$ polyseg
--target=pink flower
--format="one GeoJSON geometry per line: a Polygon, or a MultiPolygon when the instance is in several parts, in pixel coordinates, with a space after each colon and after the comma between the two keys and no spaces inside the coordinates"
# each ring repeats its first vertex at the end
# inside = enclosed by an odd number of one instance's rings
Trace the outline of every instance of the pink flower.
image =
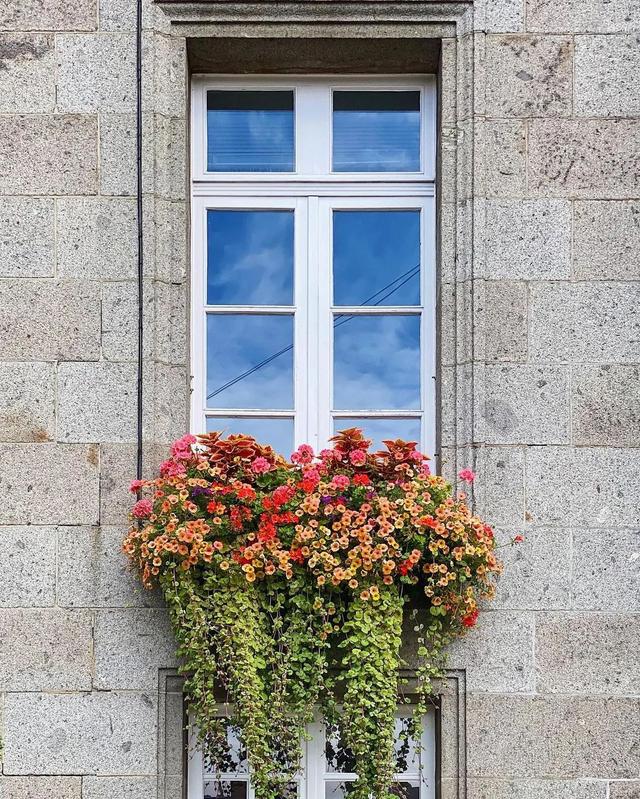
{"type": "Polygon", "coordinates": [[[134,506],[132,510],[132,514],[137,518],[141,519],[150,516],[153,510],[153,506],[151,501],[147,499],[142,499],[137,502],[134,506]]]}
{"type": "Polygon", "coordinates": [[[168,459],[160,465],[160,472],[161,476],[182,476],[187,472],[184,464],[177,462],[172,459],[168,459]]]}
{"type": "Polygon", "coordinates": [[[180,460],[187,460],[192,457],[193,453],[191,445],[197,441],[196,437],[190,434],[187,434],[174,442],[171,446],[172,455],[180,460]]]}
{"type": "Polygon", "coordinates": [[[525,539],[523,535],[519,534],[514,537],[513,542],[515,544],[522,543],[525,539]]]}
{"type": "Polygon", "coordinates": [[[292,463],[301,465],[310,464],[314,457],[314,452],[311,446],[304,444],[299,446],[296,452],[291,455],[291,459],[292,463]]]}
{"type": "Polygon", "coordinates": [[[423,461],[424,457],[424,455],[417,450],[413,450],[410,454],[409,452],[409,457],[413,460],[417,462],[419,462],[423,461]]]}
{"type": "Polygon", "coordinates": [[[334,457],[334,450],[330,449],[324,449],[320,451],[319,456],[323,461],[329,461],[333,459],[334,457]]]}
{"type": "Polygon", "coordinates": [[[258,457],[252,462],[251,467],[252,471],[257,474],[267,473],[270,470],[271,466],[269,462],[266,458],[262,457],[258,457]]]}
{"type": "Polygon", "coordinates": [[[366,452],[363,450],[352,450],[349,456],[351,463],[355,466],[361,466],[365,464],[366,460],[366,452]]]}
{"type": "Polygon", "coordinates": [[[134,494],[138,492],[145,484],[145,480],[134,479],[130,484],[130,489],[129,487],[130,492],[134,494]]]}
{"type": "Polygon", "coordinates": [[[350,482],[349,478],[345,475],[337,475],[333,478],[332,482],[335,487],[339,489],[345,489],[349,486],[350,482]]]}
{"type": "Polygon", "coordinates": [[[420,467],[420,473],[425,476],[429,476],[431,473],[430,467],[427,462],[423,462],[420,467]]]}
{"type": "Polygon", "coordinates": [[[476,476],[474,472],[471,469],[467,468],[460,471],[458,475],[459,479],[466,482],[471,483],[473,482],[476,476]]]}

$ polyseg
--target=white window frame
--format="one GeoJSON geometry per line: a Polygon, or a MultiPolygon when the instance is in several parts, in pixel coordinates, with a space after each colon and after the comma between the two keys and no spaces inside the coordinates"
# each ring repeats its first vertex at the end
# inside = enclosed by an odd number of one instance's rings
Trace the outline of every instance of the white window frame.
{"type": "Polygon", "coordinates": [[[192,375],[191,426],[195,434],[204,431],[207,417],[295,418],[293,444],[308,443],[321,448],[332,434],[332,418],[422,418],[422,449],[431,456],[435,455],[436,301],[435,202],[436,107],[436,76],[285,76],[198,76],[192,79],[192,231],[191,329],[192,375]],[[331,411],[333,318],[330,216],[332,209],[420,209],[422,221],[421,240],[421,305],[413,308],[388,306],[359,306],[348,311],[352,315],[421,314],[421,409],[414,411],[384,409],[331,411]],[[258,306],[206,306],[206,219],[207,209],[256,209],[293,208],[295,215],[295,244],[294,305],[290,307],[258,306]],[[206,408],[206,313],[294,314],[294,411],[206,408]],[[416,90],[421,92],[421,171],[417,173],[335,173],[331,172],[332,91],[343,90],[416,90]],[[295,172],[279,173],[206,172],[207,91],[217,89],[290,90],[294,91],[295,172]]]}
{"type": "MultiPolygon", "coordinates": [[[[309,738],[303,743],[301,766],[297,780],[299,789],[297,799],[325,799],[325,782],[351,781],[356,778],[356,773],[328,772],[325,751],[325,723],[318,717],[307,727],[309,738]]],[[[436,799],[436,714],[434,708],[423,715],[419,757],[419,767],[417,771],[394,774],[394,781],[419,781],[420,799],[436,799]]],[[[192,723],[189,734],[189,756],[187,780],[187,799],[203,799],[206,781],[213,778],[205,773],[204,760],[192,723]]],[[[247,799],[255,799],[255,793],[250,781],[250,770],[241,772],[230,772],[217,775],[221,781],[242,781],[247,783],[247,799]]],[[[413,711],[410,705],[399,705],[396,712],[396,718],[410,717],[413,711]]],[[[229,706],[220,706],[220,716],[229,715],[229,706]]]]}

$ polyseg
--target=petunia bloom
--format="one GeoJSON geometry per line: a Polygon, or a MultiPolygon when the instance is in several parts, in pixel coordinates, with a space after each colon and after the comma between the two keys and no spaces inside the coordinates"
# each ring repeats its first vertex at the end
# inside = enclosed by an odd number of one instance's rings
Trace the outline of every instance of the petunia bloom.
{"type": "Polygon", "coordinates": [[[466,468],[462,470],[458,473],[459,479],[466,482],[471,483],[473,482],[476,476],[474,472],[470,468],[466,468]]]}

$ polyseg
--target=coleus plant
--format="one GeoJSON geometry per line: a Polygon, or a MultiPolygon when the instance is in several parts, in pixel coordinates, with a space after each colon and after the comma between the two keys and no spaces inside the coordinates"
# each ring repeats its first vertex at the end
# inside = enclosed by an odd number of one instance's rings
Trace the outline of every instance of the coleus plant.
{"type": "MultiPolygon", "coordinates": [[[[281,797],[299,766],[305,730],[317,707],[337,727],[355,759],[357,776],[352,799],[389,797],[394,769],[394,716],[399,696],[403,619],[410,617],[418,635],[418,697],[414,717],[418,724],[432,690],[432,678],[442,673],[444,645],[476,623],[479,599],[494,596],[494,579],[500,572],[493,529],[470,511],[464,492],[456,495],[442,477],[434,475],[413,442],[385,441],[386,450],[370,453],[370,444],[356,428],[340,432],[318,456],[305,444],[287,460],[248,436],[190,435],[175,442],[156,479],[134,482],[131,489],[143,497],[136,502],[124,548],[147,587],[160,586],[168,606],[182,662],[191,713],[207,760],[223,765],[229,756],[225,721],[220,718],[219,703],[222,694],[247,752],[257,799],[281,797]]],[[[473,480],[469,470],[460,477],[473,480]]]]}

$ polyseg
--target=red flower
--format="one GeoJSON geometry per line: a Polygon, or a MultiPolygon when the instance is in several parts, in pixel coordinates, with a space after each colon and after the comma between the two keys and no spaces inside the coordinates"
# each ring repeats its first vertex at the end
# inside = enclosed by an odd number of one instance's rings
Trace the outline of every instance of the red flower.
{"type": "Polygon", "coordinates": [[[353,476],[353,483],[356,485],[365,486],[370,484],[370,480],[367,474],[360,473],[353,476]]]}
{"type": "Polygon", "coordinates": [[[524,536],[519,534],[520,535],[516,535],[513,540],[514,543],[521,543],[525,540],[524,536]]]}
{"type": "Polygon", "coordinates": [[[462,622],[464,626],[469,628],[473,627],[476,623],[480,612],[476,609],[463,617],[462,622]]]}

